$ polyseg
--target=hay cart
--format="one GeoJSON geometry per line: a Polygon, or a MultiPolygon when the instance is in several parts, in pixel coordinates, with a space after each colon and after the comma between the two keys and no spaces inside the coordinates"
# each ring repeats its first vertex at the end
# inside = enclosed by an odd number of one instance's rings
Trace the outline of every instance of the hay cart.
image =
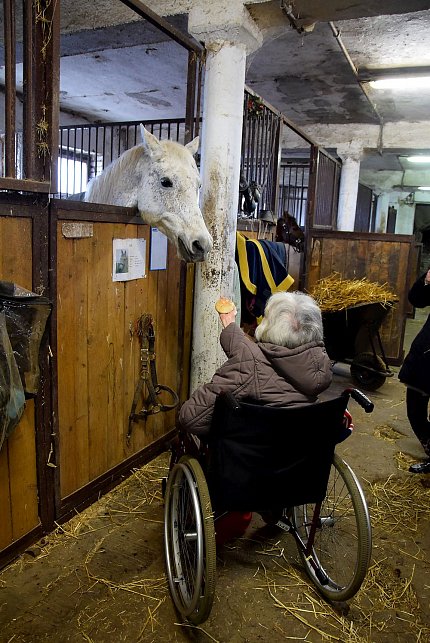
{"type": "Polygon", "coordinates": [[[391,308],[394,302],[374,302],[370,303],[362,303],[337,311],[323,312],[323,321],[326,347],[330,359],[350,364],[351,376],[362,388],[373,391],[382,386],[387,377],[393,377],[393,372],[389,370],[379,331],[382,322],[391,308]]]}

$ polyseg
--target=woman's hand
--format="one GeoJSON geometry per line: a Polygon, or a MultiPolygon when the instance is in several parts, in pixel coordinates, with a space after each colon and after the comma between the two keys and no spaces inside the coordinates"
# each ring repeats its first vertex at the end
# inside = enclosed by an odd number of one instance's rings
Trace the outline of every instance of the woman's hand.
{"type": "Polygon", "coordinates": [[[231,311],[227,313],[219,313],[220,320],[223,327],[226,328],[230,323],[234,323],[237,314],[237,310],[235,306],[234,309],[231,311]]]}
{"type": "Polygon", "coordinates": [[[424,280],[424,284],[426,285],[430,285],[430,269],[429,269],[426,274],[424,280]]]}

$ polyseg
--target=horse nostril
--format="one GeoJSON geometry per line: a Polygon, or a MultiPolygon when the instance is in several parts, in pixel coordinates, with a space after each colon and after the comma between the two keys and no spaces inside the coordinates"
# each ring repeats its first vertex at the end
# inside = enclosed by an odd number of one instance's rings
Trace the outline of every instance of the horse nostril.
{"type": "Polygon", "coordinates": [[[200,242],[197,240],[193,242],[192,247],[193,251],[196,253],[204,253],[204,249],[200,242]]]}

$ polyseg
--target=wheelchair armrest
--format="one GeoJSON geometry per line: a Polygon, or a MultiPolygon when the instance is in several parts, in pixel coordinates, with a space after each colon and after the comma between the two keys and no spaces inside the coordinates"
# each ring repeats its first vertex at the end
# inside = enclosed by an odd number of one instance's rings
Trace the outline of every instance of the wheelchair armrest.
{"type": "Polygon", "coordinates": [[[344,391],[353,399],[364,409],[366,413],[371,413],[374,409],[374,403],[363,393],[358,389],[353,388],[349,388],[344,391]]]}

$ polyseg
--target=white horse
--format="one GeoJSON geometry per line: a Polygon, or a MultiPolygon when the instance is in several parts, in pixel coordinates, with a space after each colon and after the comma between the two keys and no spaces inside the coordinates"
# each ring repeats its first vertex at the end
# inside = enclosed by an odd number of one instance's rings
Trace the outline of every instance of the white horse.
{"type": "Polygon", "coordinates": [[[166,140],[160,141],[141,124],[142,143],[126,151],[88,184],[83,200],[89,202],[137,208],[144,222],[159,229],[173,242],[177,249],[179,257],[188,262],[204,261],[212,248],[212,238],[208,231],[198,204],[198,194],[200,186],[200,177],[194,158],[199,142],[198,137],[184,146],[176,142],[166,140]]]}

